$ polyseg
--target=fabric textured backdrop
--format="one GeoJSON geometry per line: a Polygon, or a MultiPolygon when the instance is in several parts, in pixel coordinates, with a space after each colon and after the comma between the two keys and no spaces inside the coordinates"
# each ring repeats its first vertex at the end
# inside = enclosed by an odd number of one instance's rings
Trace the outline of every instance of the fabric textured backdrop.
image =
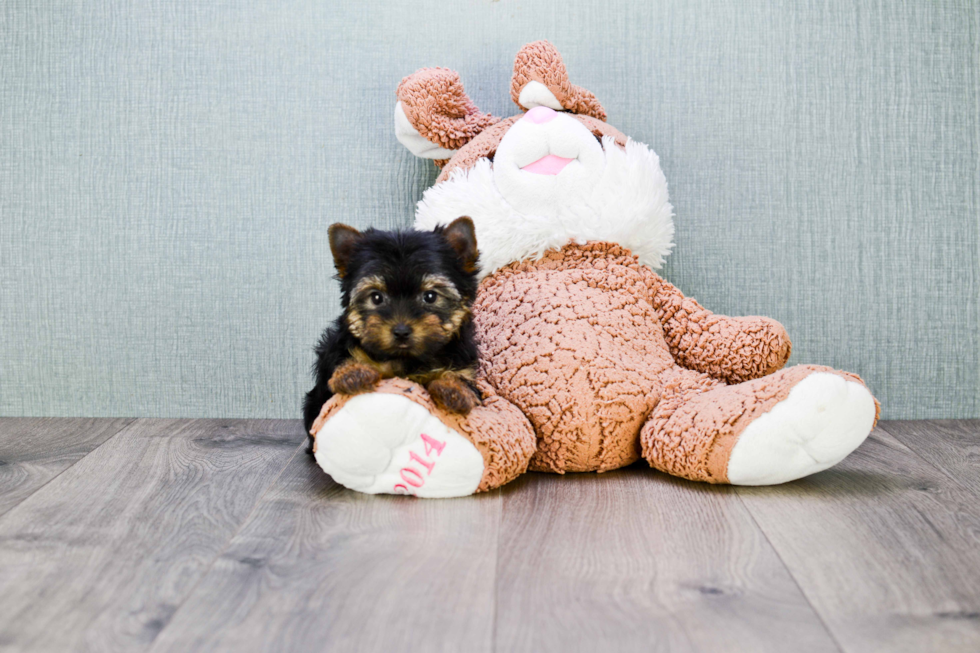
{"type": "Polygon", "coordinates": [[[392,125],[394,90],[401,77],[424,65],[454,67],[481,108],[502,116],[517,113],[507,94],[513,56],[524,42],[547,37],[562,51],[573,82],[593,90],[608,110],[610,123],[659,152],[676,210],[677,244],[664,276],[717,313],[770,315],[784,322],[795,344],[791,363],[822,363],[860,373],[879,398],[887,418],[976,417],[980,414],[978,335],[980,280],[980,4],[972,2],[755,2],[653,1],[281,2],[5,0],[0,15],[0,415],[298,416],[316,336],[339,309],[325,229],[334,221],[385,227],[410,226],[415,203],[437,174],[432,164],[412,158],[395,140],[392,125]]]}

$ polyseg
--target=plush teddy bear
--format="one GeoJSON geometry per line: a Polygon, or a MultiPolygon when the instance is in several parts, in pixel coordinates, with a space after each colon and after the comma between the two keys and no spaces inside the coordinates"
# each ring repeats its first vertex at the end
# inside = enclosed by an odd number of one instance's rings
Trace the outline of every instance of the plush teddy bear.
{"type": "Polygon", "coordinates": [[[443,170],[417,206],[416,228],[429,229],[467,214],[475,223],[483,276],[473,312],[480,350],[482,404],[465,417],[441,411],[418,385],[397,379],[383,381],[373,393],[332,397],[313,424],[316,460],[337,482],[360,492],[409,494],[421,497],[461,496],[497,488],[529,469],[557,473],[613,470],[643,458],[655,469],[691,480],[748,485],[778,484],[818,472],[839,462],[865,440],[878,418],[878,403],[857,375],[805,364],[783,370],[792,346],[782,325],[766,317],[727,317],[709,312],[655,273],[672,247],[673,213],[657,154],[605,123],[606,114],[592,93],[570,83],[561,57],[548,41],[526,44],[515,60],[510,96],[523,113],[503,120],[481,113],[467,96],[456,72],[443,68],[423,69],[404,79],[396,91],[395,124],[397,139],[416,155],[436,160],[443,170]]]}

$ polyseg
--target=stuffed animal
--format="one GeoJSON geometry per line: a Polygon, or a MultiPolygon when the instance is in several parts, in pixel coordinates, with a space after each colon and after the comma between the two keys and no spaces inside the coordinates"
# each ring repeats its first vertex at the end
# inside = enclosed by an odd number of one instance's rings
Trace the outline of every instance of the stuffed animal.
{"type": "Polygon", "coordinates": [[[784,369],[792,345],[782,325],[767,317],[729,317],[711,313],[655,273],[672,248],[673,212],[657,154],[605,123],[606,113],[591,92],[571,84],[560,56],[549,42],[527,44],[516,56],[510,94],[522,113],[502,120],[480,112],[464,91],[457,73],[444,68],[423,69],[405,78],[397,89],[396,138],[416,155],[435,160],[443,170],[417,206],[415,227],[427,230],[465,215],[473,218],[479,247],[482,279],[473,312],[479,345],[482,403],[465,417],[440,411],[419,385],[398,379],[383,381],[372,393],[331,398],[314,424],[315,459],[336,481],[356,491],[435,497],[461,496],[497,488],[529,470],[559,473],[615,470],[642,458],[659,471],[697,481],[750,485],[779,484],[833,467],[863,442],[877,421],[879,405],[858,376],[821,366],[801,365],[784,369]]]}

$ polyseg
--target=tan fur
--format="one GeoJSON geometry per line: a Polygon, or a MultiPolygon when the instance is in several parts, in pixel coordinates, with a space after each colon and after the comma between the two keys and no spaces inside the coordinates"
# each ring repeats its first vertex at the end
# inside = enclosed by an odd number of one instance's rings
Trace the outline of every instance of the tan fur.
{"type": "Polygon", "coordinates": [[[338,394],[357,394],[373,390],[382,377],[375,368],[354,360],[349,360],[337,367],[328,383],[331,392],[338,394]]]}
{"type": "Polygon", "coordinates": [[[454,334],[459,330],[463,323],[471,314],[470,308],[462,307],[452,313],[448,322],[442,323],[442,329],[450,334],[454,334]]]}
{"type": "Polygon", "coordinates": [[[460,373],[453,371],[445,371],[423,384],[436,404],[449,412],[465,415],[479,404],[479,399],[466,382],[460,373]]]}
{"type": "Polygon", "coordinates": [[[461,297],[458,291],[452,281],[446,277],[441,275],[425,275],[422,280],[421,286],[422,292],[431,290],[435,291],[439,291],[455,301],[459,301],[461,297]]]}
{"type": "Polygon", "coordinates": [[[363,338],[365,326],[363,317],[360,312],[355,309],[349,309],[346,315],[345,319],[347,323],[348,329],[353,336],[359,340],[363,338]]]}
{"type": "Polygon", "coordinates": [[[442,323],[438,315],[431,313],[425,315],[420,319],[412,322],[413,326],[414,327],[425,333],[434,332],[441,330],[442,323]]]}
{"type": "Polygon", "coordinates": [[[358,301],[365,293],[375,291],[386,292],[386,285],[383,279],[377,276],[371,276],[360,279],[351,292],[353,302],[346,315],[347,326],[352,335],[359,340],[363,340],[367,332],[379,327],[378,318],[365,320],[357,305],[358,301]]]}
{"type": "Polygon", "coordinates": [[[355,332],[349,320],[348,324],[352,334],[362,342],[381,349],[391,349],[393,342],[393,337],[390,330],[391,324],[377,315],[373,314],[359,320],[360,332],[355,332]]]}
{"type": "Polygon", "coordinates": [[[394,359],[387,361],[380,362],[375,360],[361,348],[357,347],[351,351],[352,358],[359,363],[370,367],[376,370],[383,379],[398,377],[402,377],[404,373],[404,362],[400,359],[394,359]]]}
{"type": "Polygon", "coordinates": [[[366,292],[376,291],[384,293],[387,289],[384,279],[379,276],[368,276],[359,280],[352,290],[351,294],[353,298],[361,298],[366,292]]]}
{"type": "Polygon", "coordinates": [[[394,359],[386,361],[377,361],[362,349],[358,347],[351,351],[352,360],[361,365],[369,367],[377,372],[381,379],[403,378],[424,386],[437,379],[451,375],[470,381],[474,381],[476,376],[476,369],[463,369],[453,370],[445,368],[431,369],[421,373],[405,374],[406,364],[406,359],[394,359]]]}
{"type": "Polygon", "coordinates": [[[404,376],[409,380],[425,386],[438,379],[452,375],[453,376],[470,381],[475,381],[476,373],[476,369],[462,369],[452,370],[444,368],[430,370],[423,373],[404,376]]]}

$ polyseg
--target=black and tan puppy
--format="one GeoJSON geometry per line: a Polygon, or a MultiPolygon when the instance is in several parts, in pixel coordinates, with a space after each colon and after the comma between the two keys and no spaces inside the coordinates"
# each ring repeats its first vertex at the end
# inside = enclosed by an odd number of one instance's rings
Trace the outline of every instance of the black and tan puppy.
{"type": "Polygon", "coordinates": [[[448,411],[465,414],[480,402],[474,381],[478,357],[470,311],[477,290],[478,252],[473,222],[463,216],[447,226],[430,231],[388,232],[370,229],[362,233],[344,224],[333,224],[329,230],[330,245],[341,286],[343,314],[325,331],[315,349],[317,359],[314,365],[315,386],[304,398],[304,424],[308,432],[326,401],[334,394],[355,394],[371,391],[382,378],[402,377],[424,385],[435,402],[448,411]]]}

